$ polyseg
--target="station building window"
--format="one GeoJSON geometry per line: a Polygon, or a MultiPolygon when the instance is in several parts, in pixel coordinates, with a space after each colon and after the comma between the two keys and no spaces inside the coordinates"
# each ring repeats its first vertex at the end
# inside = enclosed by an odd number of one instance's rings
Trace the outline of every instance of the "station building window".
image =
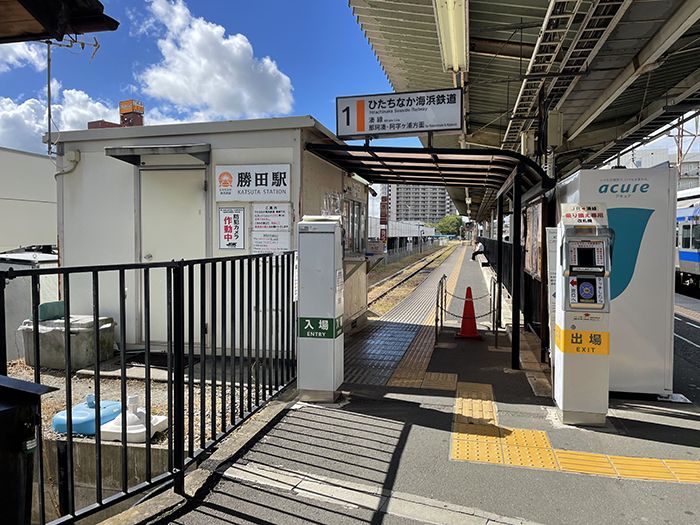
{"type": "Polygon", "coordinates": [[[353,257],[364,256],[366,252],[367,210],[366,204],[358,201],[346,199],[343,206],[343,225],[345,233],[345,257],[353,257]]]}

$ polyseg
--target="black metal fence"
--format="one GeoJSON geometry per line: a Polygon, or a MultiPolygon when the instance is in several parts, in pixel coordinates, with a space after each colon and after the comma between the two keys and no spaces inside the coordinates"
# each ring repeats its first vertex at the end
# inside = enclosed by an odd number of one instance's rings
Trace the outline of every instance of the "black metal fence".
{"type": "MultiPolygon", "coordinates": [[[[523,314],[524,325],[539,337],[541,332],[541,323],[542,285],[539,279],[532,276],[529,272],[523,271],[523,278],[520,283],[521,289],[521,302],[520,307],[523,314]]],[[[512,260],[513,248],[512,243],[503,242],[503,260],[502,265],[503,277],[502,282],[509,294],[513,296],[513,269],[512,260]]],[[[478,238],[484,246],[484,253],[491,267],[496,271],[497,257],[497,240],[485,238],[478,238]]],[[[521,268],[524,268],[525,254],[523,249],[522,254],[521,268]]]]}
{"type": "Polygon", "coordinates": [[[44,412],[36,456],[33,522],[72,523],[167,482],[182,494],[185,470],[204,458],[211,448],[296,377],[296,307],[294,295],[294,251],[278,255],[269,254],[159,263],[0,271],[0,373],[6,375],[6,328],[4,290],[6,283],[22,278],[31,280],[32,323],[26,351],[33,357],[33,368],[10,369],[11,376],[40,383],[50,383],[60,389],[42,402],[44,412]],[[53,434],[50,420],[59,408],[69,413],[87,392],[93,395],[96,408],[109,396],[120,398],[121,433],[116,445],[106,440],[98,424],[94,425],[94,437],[74,436],[73,418],[67,417],[65,435],[53,434]],[[46,328],[39,319],[39,278],[48,275],[59,279],[63,305],[62,331],[64,371],[43,367],[46,328]],[[111,360],[90,359],[90,365],[77,372],[79,330],[72,328],[75,314],[87,314],[92,320],[89,339],[94,357],[105,353],[104,318],[110,315],[117,325],[118,352],[111,360]],[[146,443],[139,445],[129,442],[127,397],[136,393],[143,396],[146,443]],[[167,430],[150,439],[158,413],[167,420],[167,430]],[[89,462],[79,459],[86,449],[93,456],[89,462]],[[140,361],[140,367],[132,366],[129,360],[140,361]],[[116,477],[116,487],[107,485],[116,477]],[[88,491],[85,480],[93,480],[88,491]]]}
{"type": "MultiPolygon", "coordinates": [[[[502,282],[509,294],[512,294],[513,275],[512,272],[512,259],[513,247],[511,243],[503,242],[503,252],[502,271],[503,273],[502,282]]],[[[491,267],[496,271],[497,259],[497,240],[487,238],[479,237],[478,241],[484,245],[484,253],[491,267]]]]}

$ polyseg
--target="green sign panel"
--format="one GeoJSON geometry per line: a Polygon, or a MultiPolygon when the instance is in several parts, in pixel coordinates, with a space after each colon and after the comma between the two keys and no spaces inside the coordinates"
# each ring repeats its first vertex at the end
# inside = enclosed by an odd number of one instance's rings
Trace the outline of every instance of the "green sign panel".
{"type": "Polygon", "coordinates": [[[342,315],[335,319],[331,318],[307,318],[303,317],[299,318],[299,337],[310,338],[317,338],[334,339],[343,334],[343,317],[342,315]]]}
{"type": "Polygon", "coordinates": [[[344,333],[343,319],[343,315],[341,314],[340,316],[335,319],[335,339],[344,333]]]}

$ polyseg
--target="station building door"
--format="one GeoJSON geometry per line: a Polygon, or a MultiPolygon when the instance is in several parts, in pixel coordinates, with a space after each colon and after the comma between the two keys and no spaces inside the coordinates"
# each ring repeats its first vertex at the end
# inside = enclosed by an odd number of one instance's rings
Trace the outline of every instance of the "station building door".
{"type": "MultiPolygon", "coordinates": [[[[205,189],[206,169],[140,169],[140,252],[141,262],[153,262],[186,259],[202,259],[206,257],[206,193],[205,189]]],[[[151,341],[162,343],[167,340],[167,287],[165,271],[152,271],[150,276],[151,314],[151,341]]],[[[141,330],[144,334],[144,315],[141,309],[141,330]]],[[[199,286],[195,291],[195,298],[199,298],[199,286]]],[[[141,287],[143,299],[143,281],[141,287]]]]}

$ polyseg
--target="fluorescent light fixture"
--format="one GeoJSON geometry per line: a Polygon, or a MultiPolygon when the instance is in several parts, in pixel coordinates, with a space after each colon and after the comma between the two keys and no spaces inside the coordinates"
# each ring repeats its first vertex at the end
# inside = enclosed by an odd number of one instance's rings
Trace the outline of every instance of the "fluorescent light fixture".
{"type": "Polygon", "coordinates": [[[468,49],[468,0],[433,0],[433,4],[440,46],[443,67],[445,72],[467,72],[469,64],[468,49]]]}

